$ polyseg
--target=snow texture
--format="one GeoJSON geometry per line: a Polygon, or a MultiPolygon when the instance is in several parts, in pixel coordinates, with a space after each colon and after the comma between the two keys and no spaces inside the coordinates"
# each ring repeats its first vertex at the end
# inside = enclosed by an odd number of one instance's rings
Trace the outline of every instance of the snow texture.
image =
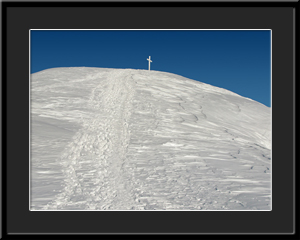
{"type": "Polygon", "coordinates": [[[270,109],[262,104],[229,91],[173,74],[164,72],[143,70],[94,68],[80,67],[76,68],[57,68],[45,70],[31,75],[31,137],[30,210],[271,210],[271,118],[270,109]]]}

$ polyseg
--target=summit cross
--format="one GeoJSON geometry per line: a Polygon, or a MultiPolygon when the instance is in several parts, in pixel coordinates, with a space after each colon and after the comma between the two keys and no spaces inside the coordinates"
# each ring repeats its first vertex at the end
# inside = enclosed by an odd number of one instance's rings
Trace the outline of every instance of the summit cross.
{"type": "Polygon", "coordinates": [[[150,55],[148,59],[147,59],[149,63],[148,71],[149,70],[150,72],[150,63],[152,62],[151,57],[150,55]]]}

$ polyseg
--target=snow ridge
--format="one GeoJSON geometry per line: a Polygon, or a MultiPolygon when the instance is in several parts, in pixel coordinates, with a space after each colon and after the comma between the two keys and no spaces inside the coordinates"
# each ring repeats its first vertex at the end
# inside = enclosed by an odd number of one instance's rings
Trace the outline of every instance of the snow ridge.
{"type": "Polygon", "coordinates": [[[271,210],[271,146],[270,109],[263,105],[234,93],[174,74],[156,71],[124,69],[83,68],[59,68],[47,70],[31,75],[31,119],[32,123],[31,162],[31,210],[271,210]]]}

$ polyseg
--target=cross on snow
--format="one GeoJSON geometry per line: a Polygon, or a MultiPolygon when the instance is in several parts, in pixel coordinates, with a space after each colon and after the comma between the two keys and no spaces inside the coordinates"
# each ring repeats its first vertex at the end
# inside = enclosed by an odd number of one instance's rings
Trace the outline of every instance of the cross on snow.
{"type": "Polygon", "coordinates": [[[150,72],[150,63],[152,62],[151,57],[150,55],[149,58],[147,60],[149,61],[149,65],[148,69],[150,72]]]}

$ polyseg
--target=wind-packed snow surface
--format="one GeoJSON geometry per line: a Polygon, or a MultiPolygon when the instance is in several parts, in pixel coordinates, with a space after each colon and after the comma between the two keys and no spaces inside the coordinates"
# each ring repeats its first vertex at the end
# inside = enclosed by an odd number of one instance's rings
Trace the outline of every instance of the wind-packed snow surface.
{"type": "Polygon", "coordinates": [[[30,184],[31,210],[271,210],[271,123],[270,108],[259,103],[226,90],[166,72],[126,69],[83,68],[57,68],[45,70],[31,75],[31,165],[30,184]]]}

